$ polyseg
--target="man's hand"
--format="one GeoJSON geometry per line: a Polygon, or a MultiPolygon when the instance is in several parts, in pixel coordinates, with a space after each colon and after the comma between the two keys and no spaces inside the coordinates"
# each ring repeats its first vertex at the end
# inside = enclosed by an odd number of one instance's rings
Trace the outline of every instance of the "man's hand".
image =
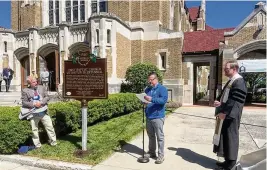
{"type": "Polygon", "coordinates": [[[144,96],[144,99],[148,100],[147,101],[151,102],[152,98],[151,96],[144,96]]]}
{"type": "Polygon", "coordinates": [[[214,102],[214,106],[217,107],[219,107],[221,104],[222,103],[216,100],[214,102]]]}
{"type": "Polygon", "coordinates": [[[224,120],[226,116],[227,115],[223,113],[219,113],[217,116],[222,120],[224,120]]]}
{"type": "Polygon", "coordinates": [[[40,103],[39,101],[35,103],[34,106],[38,108],[41,107],[41,101],[40,103]]]}

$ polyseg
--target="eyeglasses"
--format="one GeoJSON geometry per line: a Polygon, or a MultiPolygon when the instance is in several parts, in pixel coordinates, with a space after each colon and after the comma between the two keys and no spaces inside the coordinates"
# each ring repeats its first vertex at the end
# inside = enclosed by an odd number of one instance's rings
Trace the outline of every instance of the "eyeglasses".
{"type": "Polygon", "coordinates": [[[149,82],[153,81],[157,78],[152,78],[154,79],[148,79],[149,82]]]}
{"type": "Polygon", "coordinates": [[[224,68],[224,70],[230,70],[232,68],[224,68]]]}

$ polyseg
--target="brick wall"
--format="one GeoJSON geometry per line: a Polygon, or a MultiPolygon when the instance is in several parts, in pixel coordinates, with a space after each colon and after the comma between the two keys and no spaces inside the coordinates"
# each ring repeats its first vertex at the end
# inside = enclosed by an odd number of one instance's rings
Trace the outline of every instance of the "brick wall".
{"type": "Polygon", "coordinates": [[[139,1],[132,1],[130,2],[131,4],[131,22],[137,22],[142,20],[142,3],[139,1]]]}
{"type": "Polygon", "coordinates": [[[117,73],[117,77],[120,78],[124,78],[125,76],[126,71],[129,66],[130,66],[131,62],[131,44],[130,40],[129,40],[125,37],[119,33],[118,32],[116,36],[117,40],[117,73]]]}
{"type": "Polygon", "coordinates": [[[187,62],[183,62],[182,65],[182,77],[184,80],[184,85],[188,85],[189,75],[189,74],[187,66],[187,62]]]}
{"type": "MultiPolygon", "coordinates": [[[[159,20],[160,16],[160,1],[143,1],[141,2],[142,10],[142,21],[144,22],[156,20],[159,20]]],[[[134,14],[134,11],[133,12],[134,14]]]]}
{"type": "Polygon", "coordinates": [[[111,77],[112,73],[112,57],[111,52],[112,52],[111,48],[107,49],[106,48],[106,52],[107,58],[106,56],[107,60],[107,67],[108,77],[111,77]]]}
{"type": "Polygon", "coordinates": [[[159,48],[160,49],[168,49],[168,52],[170,52],[170,55],[168,56],[167,63],[170,66],[163,72],[164,78],[165,79],[177,79],[182,78],[182,58],[181,51],[182,45],[181,47],[182,41],[181,43],[182,39],[180,38],[175,38],[177,39],[173,39],[144,41],[144,48],[143,52],[144,58],[144,63],[150,63],[156,65],[157,65],[157,57],[159,57],[154,54],[158,53],[159,48]]]}
{"type": "Polygon", "coordinates": [[[13,30],[18,30],[19,28],[19,23],[20,23],[22,31],[27,29],[33,26],[41,27],[42,21],[41,2],[40,0],[40,5],[31,5],[23,7],[20,6],[21,2],[17,1],[12,1],[11,4],[11,26],[13,30]],[[18,4],[19,6],[19,11],[18,8],[18,4]],[[19,20],[20,17],[20,22],[19,20]]]}
{"type": "Polygon", "coordinates": [[[130,4],[131,4],[129,0],[126,0],[122,1],[109,1],[108,4],[108,12],[111,13],[115,14],[117,16],[124,21],[130,21],[130,18],[131,14],[130,16],[131,11],[130,4]]]}
{"type": "Polygon", "coordinates": [[[168,1],[160,1],[161,5],[161,18],[160,20],[163,25],[161,25],[165,28],[169,28],[170,11],[170,2],[168,1]]]}
{"type": "Polygon", "coordinates": [[[131,64],[133,65],[139,63],[141,63],[142,59],[141,56],[142,58],[142,54],[143,42],[140,40],[134,40],[136,41],[131,41],[131,64]]]}

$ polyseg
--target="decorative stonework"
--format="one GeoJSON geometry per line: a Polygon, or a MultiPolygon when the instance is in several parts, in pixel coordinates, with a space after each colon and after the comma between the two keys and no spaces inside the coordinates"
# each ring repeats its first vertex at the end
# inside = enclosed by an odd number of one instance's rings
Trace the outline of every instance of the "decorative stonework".
{"type": "Polygon", "coordinates": [[[31,65],[30,66],[31,70],[35,70],[34,63],[34,54],[32,52],[30,55],[30,61],[31,65]]]}

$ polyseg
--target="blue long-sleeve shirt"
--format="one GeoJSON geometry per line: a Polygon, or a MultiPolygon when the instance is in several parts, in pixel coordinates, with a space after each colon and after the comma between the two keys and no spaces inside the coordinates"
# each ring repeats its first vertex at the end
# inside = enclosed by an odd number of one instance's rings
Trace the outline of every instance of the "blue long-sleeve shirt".
{"type": "Polygon", "coordinates": [[[165,117],[165,104],[167,103],[168,97],[168,93],[166,87],[165,87],[158,83],[155,87],[150,87],[145,90],[145,92],[147,95],[152,97],[151,103],[148,104],[145,110],[146,114],[146,116],[148,119],[152,119],[163,118],[165,117]]]}

